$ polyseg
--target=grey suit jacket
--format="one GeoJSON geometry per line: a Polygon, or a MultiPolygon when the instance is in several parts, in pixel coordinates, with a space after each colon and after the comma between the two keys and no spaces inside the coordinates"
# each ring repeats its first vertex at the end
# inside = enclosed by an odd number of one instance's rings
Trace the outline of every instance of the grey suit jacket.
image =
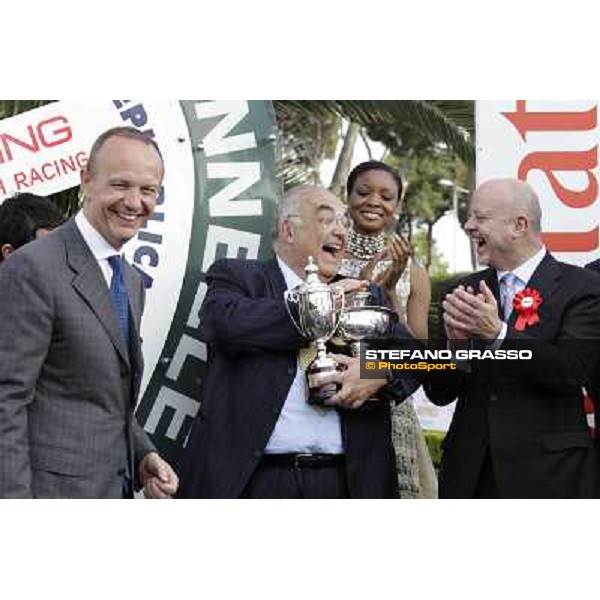
{"type": "Polygon", "coordinates": [[[24,246],[0,266],[0,497],[38,497],[117,498],[123,495],[124,472],[136,474],[134,467],[145,454],[155,448],[134,418],[135,402],[139,389],[143,365],[138,333],[144,298],[140,277],[131,266],[125,265],[124,271],[135,335],[129,352],[119,326],[118,316],[112,305],[108,288],[99,266],[72,219],[43,239],[24,246]]]}

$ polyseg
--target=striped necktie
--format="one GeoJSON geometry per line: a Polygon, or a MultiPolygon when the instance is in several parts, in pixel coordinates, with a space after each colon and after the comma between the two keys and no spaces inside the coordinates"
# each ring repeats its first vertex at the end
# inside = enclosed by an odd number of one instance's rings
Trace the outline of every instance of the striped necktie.
{"type": "Polygon", "coordinates": [[[508,272],[501,277],[500,284],[500,294],[504,317],[505,321],[508,321],[510,315],[513,309],[513,301],[518,289],[518,285],[521,281],[519,277],[510,272],[508,272]]]}

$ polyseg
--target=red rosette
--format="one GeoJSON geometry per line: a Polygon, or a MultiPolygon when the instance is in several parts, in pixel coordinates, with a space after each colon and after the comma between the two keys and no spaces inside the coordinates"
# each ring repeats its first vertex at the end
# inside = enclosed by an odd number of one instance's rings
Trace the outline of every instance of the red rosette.
{"type": "Polygon", "coordinates": [[[526,327],[536,325],[540,320],[538,310],[542,302],[542,298],[538,291],[532,288],[526,288],[515,295],[513,302],[513,309],[517,312],[518,317],[515,323],[515,329],[522,332],[526,327]]]}

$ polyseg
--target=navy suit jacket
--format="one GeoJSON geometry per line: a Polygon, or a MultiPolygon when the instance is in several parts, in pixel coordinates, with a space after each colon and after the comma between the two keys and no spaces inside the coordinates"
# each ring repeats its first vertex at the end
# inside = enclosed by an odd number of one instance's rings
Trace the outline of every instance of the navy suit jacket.
{"type": "MultiPolygon", "coordinates": [[[[200,313],[202,337],[209,345],[208,375],[203,387],[203,402],[184,453],[180,473],[180,496],[191,498],[232,498],[239,497],[257,466],[278,419],[291,384],[296,374],[298,349],[306,346],[306,341],[293,326],[283,300],[286,284],[276,259],[265,262],[250,260],[227,259],[214,262],[207,275],[208,291],[200,313]]],[[[367,402],[360,410],[340,410],[348,482],[351,498],[390,498],[398,495],[394,454],[391,439],[389,401],[367,402]]],[[[373,288],[377,302],[383,304],[382,290],[373,288]]],[[[403,327],[398,333],[405,338],[410,337],[403,327]]]]}

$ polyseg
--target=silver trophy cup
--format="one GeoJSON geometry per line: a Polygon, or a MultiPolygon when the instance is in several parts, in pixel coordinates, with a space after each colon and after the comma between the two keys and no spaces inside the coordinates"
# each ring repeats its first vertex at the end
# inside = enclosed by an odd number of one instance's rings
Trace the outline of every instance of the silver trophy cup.
{"type": "Polygon", "coordinates": [[[316,347],[316,357],[306,368],[307,385],[309,390],[308,402],[317,405],[323,405],[324,401],[336,393],[337,385],[333,383],[323,385],[321,381],[323,375],[337,370],[337,363],[326,353],[326,343],[335,332],[339,323],[339,316],[344,305],[344,297],[343,290],[319,281],[318,274],[318,268],[311,256],[305,269],[306,275],[305,281],[298,289],[284,292],[284,300],[291,319],[298,331],[316,347]],[[298,321],[295,318],[291,306],[297,306],[298,321]]]}
{"type": "Polygon", "coordinates": [[[349,295],[348,304],[342,312],[339,325],[340,333],[345,340],[349,342],[353,356],[360,356],[361,341],[365,339],[380,339],[388,337],[391,333],[398,319],[397,313],[385,307],[370,305],[371,297],[370,292],[356,292],[349,295]]]}

